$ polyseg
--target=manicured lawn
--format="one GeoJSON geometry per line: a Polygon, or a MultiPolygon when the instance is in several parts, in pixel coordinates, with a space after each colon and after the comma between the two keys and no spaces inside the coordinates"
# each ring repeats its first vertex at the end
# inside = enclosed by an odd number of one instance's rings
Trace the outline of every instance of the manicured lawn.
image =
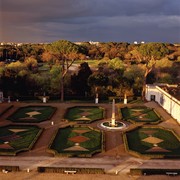
{"type": "Polygon", "coordinates": [[[131,151],[139,153],[145,155],[151,155],[155,157],[159,155],[167,156],[171,157],[173,156],[180,157],[180,141],[176,134],[169,130],[163,128],[157,127],[142,127],[144,128],[139,128],[132,131],[128,132],[125,134],[125,138],[127,141],[127,149],[131,151]]]}
{"type": "Polygon", "coordinates": [[[56,109],[55,107],[49,106],[25,106],[20,108],[14,113],[10,116],[9,115],[8,120],[10,120],[14,122],[33,123],[38,123],[47,120],[51,119],[52,115],[55,113],[56,109]]]}
{"type": "Polygon", "coordinates": [[[162,120],[161,119],[156,113],[153,109],[149,108],[148,108],[145,106],[141,106],[137,107],[133,107],[129,108],[127,107],[119,109],[121,110],[121,112],[123,119],[129,121],[133,123],[139,122],[154,123],[152,124],[158,123],[162,120]]]}
{"type": "Polygon", "coordinates": [[[91,123],[92,121],[99,120],[104,118],[104,109],[100,107],[94,106],[77,106],[69,108],[68,108],[66,113],[65,115],[65,119],[67,119],[71,121],[74,121],[80,123],[91,123]]]}
{"type": "Polygon", "coordinates": [[[0,127],[0,155],[16,155],[17,153],[22,151],[26,151],[32,148],[32,147],[38,138],[42,131],[42,129],[36,126],[27,126],[23,125],[19,126],[15,125],[10,125],[8,126],[0,127]]]}
{"type": "Polygon", "coordinates": [[[102,139],[103,141],[102,133],[101,131],[95,130],[89,127],[66,127],[68,128],[59,129],[49,149],[52,150],[56,155],[79,156],[90,156],[95,153],[98,152],[102,151],[102,139]]]}

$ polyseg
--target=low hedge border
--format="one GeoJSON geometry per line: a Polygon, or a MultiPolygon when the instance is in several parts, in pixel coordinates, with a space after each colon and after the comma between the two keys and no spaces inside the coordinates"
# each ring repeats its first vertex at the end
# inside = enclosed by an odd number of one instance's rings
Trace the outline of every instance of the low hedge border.
{"type": "MultiPolygon", "coordinates": [[[[180,156],[176,155],[178,156],[174,155],[165,155],[161,154],[163,155],[157,154],[156,155],[150,154],[142,154],[136,151],[131,150],[129,149],[127,137],[125,132],[123,134],[123,139],[125,147],[126,152],[127,152],[132,155],[139,158],[146,159],[164,158],[180,158],[180,156]]],[[[161,129],[170,131],[180,142],[180,138],[173,130],[166,128],[158,126],[159,127],[155,126],[143,126],[143,128],[159,128],[161,129]]],[[[135,127],[135,128],[128,131],[125,131],[128,132],[133,131],[139,128],[142,128],[140,127],[135,127]]]]}
{"type": "MultiPolygon", "coordinates": [[[[57,111],[57,107],[49,106],[45,105],[47,106],[40,105],[42,106],[36,105],[28,105],[30,106],[26,106],[18,108],[14,113],[7,118],[9,120],[15,123],[27,123],[27,122],[27,120],[23,120],[19,121],[14,119],[13,116],[13,114],[18,112],[19,110],[27,107],[28,108],[36,106],[43,107],[52,107],[54,110],[46,119],[38,122],[32,122],[33,123],[40,123],[51,119],[56,112],[57,111]]],[[[32,123],[30,122],[28,122],[28,123],[32,123]]]]}
{"type": "MultiPolygon", "coordinates": [[[[89,126],[87,127],[95,131],[100,132],[101,132],[102,136],[101,145],[101,149],[97,149],[97,150],[90,152],[92,153],[86,154],[78,155],[75,157],[82,157],[80,158],[88,157],[86,158],[92,157],[92,155],[96,153],[103,152],[105,149],[105,134],[101,131],[97,129],[92,128],[92,127],[89,126]]],[[[57,157],[72,157],[74,156],[69,153],[58,153],[54,148],[52,151],[51,146],[59,130],[60,129],[62,128],[58,128],[55,132],[51,139],[48,147],[47,152],[52,154],[57,157]]],[[[72,127],[70,128],[77,127],[86,127],[88,126],[80,125],[77,125],[73,126],[67,126],[63,128],[65,128],[72,127]]]]}
{"type": "MultiPolygon", "coordinates": [[[[147,121],[142,121],[143,123],[148,124],[154,124],[154,125],[158,124],[163,121],[163,117],[159,115],[159,114],[154,108],[150,108],[145,106],[138,106],[136,107],[140,107],[145,108],[143,107],[150,109],[151,110],[158,116],[159,120],[155,121],[151,121],[147,122],[149,121],[145,122],[147,121]]],[[[122,120],[127,121],[133,124],[137,124],[142,122],[140,121],[136,121],[129,118],[127,118],[123,117],[122,112],[122,110],[120,109],[127,108],[135,108],[136,106],[129,107],[125,106],[125,107],[119,109],[119,111],[118,111],[122,119],[122,120]]]]}
{"type": "Polygon", "coordinates": [[[130,169],[130,174],[133,175],[180,175],[180,169],[157,169],[143,168],[144,169],[138,168],[134,168],[130,169]]]}
{"type": "MultiPolygon", "coordinates": [[[[31,150],[37,141],[38,139],[41,135],[44,129],[40,128],[39,131],[34,139],[31,143],[28,148],[26,148],[14,151],[15,152],[5,152],[1,151],[0,154],[0,155],[11,156],[15,156],[20,152],[27,151],[31,150]]],[[[39,126],[34,126],[37,127],[39,126]]],[[[23,128],[23,125],[22,126],[23,128]]]]}
{"type": "MultiPolygon", "coordinates": [[[[96,107],[103,110],[102,117],[103,118],[99,118],[95,120],[84,121],[82,122],[83,121],[79,121],[77,120],[73,122],[76,122],[78,124],[89,124],[95,121],[96,121],[100,120],[105,119],[106,115],[106,113],[105,108],[104,108],[100,106],[95,106],[91,105],[93,106],[85,106],[84,105],[85,109],[87,107],[96,107]]],[[[64,120],[65,119],[72,122],[73,121],[66,118],[69,108],[70,109],[77,107],[81,107],[82,109],[83,106],[72,106],[73,107],[70,107],[66,109],[63,118],[64,116],[64,120]]]]}
{"type": "Polygon", "coordinates": [[[13,172],[11,171],[15,172],[20,171],[20,170],[19,166],[7,166],[1,165],[0,168],[1,173],[4,169],[5,170],[9,172],[13,172]]]}
{"type": "Polygon", "coordinates": [[[66,167],[38,167],[37,170],[38,172],[43,173],[45,172],[50,173],[65,173],[65,171],[76,171],[76,174],[105,174],[105,172],[103,168],[82,168],[66,167]]]}
{"type": "Polygon", "coordinates": [[[43,131],[43,129],[39,129],[39,131],[36,136],[31,143],[28,148],[20,149],[22,150],[15,151],[15,155],[20,152],[24,151],[28,151],[32,149],[35,144],[42,133],[43,131]]]}

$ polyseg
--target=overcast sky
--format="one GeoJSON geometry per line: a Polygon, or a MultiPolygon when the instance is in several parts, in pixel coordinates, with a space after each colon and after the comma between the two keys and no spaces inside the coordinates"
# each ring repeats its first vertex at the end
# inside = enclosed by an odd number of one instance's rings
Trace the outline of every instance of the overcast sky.
{"type": "Polygon", "coordinates": [[[51,42],[62,39],[73,41],[96,41],[107,42],[111,41],[120,42],[132,42],[136,41],[155,42],[180,42],[180,0],[0,0],[0,42],[51,42]]]}

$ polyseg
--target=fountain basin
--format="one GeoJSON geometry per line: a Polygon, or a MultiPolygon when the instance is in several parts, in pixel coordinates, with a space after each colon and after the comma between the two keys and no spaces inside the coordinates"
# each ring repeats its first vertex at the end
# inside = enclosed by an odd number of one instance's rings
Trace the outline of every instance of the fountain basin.
{"type": "Polygon", "coordinates": [[[116,130],[120,130],[125,128],[126,126],[126,124],[122,122],[116,121],[115,120],[115,125],[116,126],[112,125],[111,121],[106,121],[101,123],[101,127],[106,128],[104,129],[116,130]]]}

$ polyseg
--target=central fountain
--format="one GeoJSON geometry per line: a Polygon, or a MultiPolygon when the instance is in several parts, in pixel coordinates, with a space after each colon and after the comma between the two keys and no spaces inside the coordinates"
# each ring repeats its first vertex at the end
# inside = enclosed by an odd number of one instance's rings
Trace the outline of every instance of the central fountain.
{"type": "Polygon", "coordinates": [[[116,130],[120,130],[126,127],[126,125],[122,122],[116,121],[115,112],[115,101],[113,98],[112,105],[112,112],[111,121],[106,121],[101,123],[101,127],[106,128],[104,129],[116,130]]]}

